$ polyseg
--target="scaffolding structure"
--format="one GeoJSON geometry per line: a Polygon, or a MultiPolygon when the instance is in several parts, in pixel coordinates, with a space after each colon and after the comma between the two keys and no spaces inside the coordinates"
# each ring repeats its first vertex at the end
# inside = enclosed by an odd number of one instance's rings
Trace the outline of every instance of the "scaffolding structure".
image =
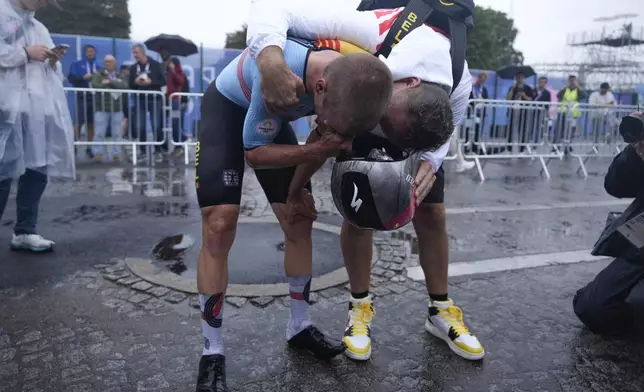
{"type": "Polygon", "coordinates": [[[590,90],[598,89],[601,83],[608,82],[613,90],[625,92],[632,91],[639,84],[644,84],[644,28],[634,28],[632,20],[639,15],[633,14],[623,14],[610,17],[597,18],[593,21],[604,24],[600,32],[590,31],[568,34],[567,43],[571,50],[571,62],[563,63],[548,63],[538,64],[533,67],[540,73],[555,76],[565,76],[575,74],[583,88],[590,90]]]}

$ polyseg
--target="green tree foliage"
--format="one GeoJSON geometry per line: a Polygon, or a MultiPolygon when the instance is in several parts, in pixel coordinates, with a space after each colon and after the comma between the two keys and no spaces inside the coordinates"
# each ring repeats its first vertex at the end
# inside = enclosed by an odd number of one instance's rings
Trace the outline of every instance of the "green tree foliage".
{"type": "MultiPolygon", "coordinates": [[[[491,9],[477,6],[475,10],[475,27],[468,37],[467,58],[469,67],[475,69],[486,69],[495,70],[507,65],[523,65],[523,54],[513,47],[518,31],[514,26],[514,22],[505,13],[491,9]]],[[[226,39],[226,48],[237,49],[246,49],[246,38],[247,28],[245,24],[241,29],[227,34],[226,39]]]]}
{"type": "Polygon", "coordinates": [[[523,54],[513,47],[518,31],[514,26],[514,22],[505,13],[488,8],[483,8],[477,6],[475,10],[474,30],[468,35],[467,59],[470,68],[495,70],[507,65],[519,65],[523,64],[523,54]]]}
{"type": "Polygon", "coordinates": [[[51,5],[42,9],[35,16],[53,33],[112,37],[117,38],[129,38],[130,33],[131,21],[127,0],[61,0],[62,12],[51,5]]]}
{"type": "Polygon", "coordinates": [[[225,48],[230,49],[246,49],[246,44],[247,26],[245,23],[239,30],[226,34],[226,41],[225,48]]]}

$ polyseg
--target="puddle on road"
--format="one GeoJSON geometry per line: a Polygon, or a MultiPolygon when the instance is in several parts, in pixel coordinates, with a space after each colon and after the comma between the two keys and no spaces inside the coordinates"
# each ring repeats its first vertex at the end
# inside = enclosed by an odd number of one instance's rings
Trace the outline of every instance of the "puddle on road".
{"type": "MultiPolygon", "coordinates": [[[[192,275],[196,275],[196,265],[193,265],[196,260],[194,260],[190,263],[185,263],[185,255],[188,250],[196,246],[196,240],[191,234],[176,234],[162,239],[154,246],[152,253],[156,262],[162,265],[177,275],[182,275],[188,272],[192,275]]],[[[284,252],[285,246],[285,242],[280,242],[275,245],[277,252],[284,252]]]]}

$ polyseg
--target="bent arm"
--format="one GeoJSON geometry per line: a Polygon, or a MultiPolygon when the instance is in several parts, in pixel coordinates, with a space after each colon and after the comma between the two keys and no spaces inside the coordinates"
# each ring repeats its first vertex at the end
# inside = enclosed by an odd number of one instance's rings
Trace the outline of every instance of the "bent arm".
{"type": "MultiPolygon", "coordinates": [[[[319,150],[319,145],[311,144],[301,145],[294,145],[274,144],[274,140],[279,134],[283,126],[280,116],[268,114],[262,100],[260,88],[252,88],[251,102],[245,118],[243,133],[243,142],[245,150],[245,156],[249,165],[256,168],[267,167],[290,167],[313,161],[317,158],[316,156],[322,154],[319,150]]],[[[254,85],[258,85],[260,81],[256,80],[254,85]]]]}
{"type": "Polygon", "coordinates": [[[562,101],[563,99],[565,89],[560,90],[557,94],[557,97],[558,101],[562,101]]]}
{"type": "Polygon", "coordinates": [[[250,150],[245,150],[245,156],[249,165],[254,168],[260,168],[264,167],[268,168],[291,167],[318,161],[320,152],[315,144],[307,144],[302,146],[295,145],[270,144],[250,150]]]}
{"type": "Polygon", "coordinates": [[[150,87],[155,89],[156,90],[160,90],[162,86],[166,86],[166,79],[160,65],[157,63],[155,66],[155,70],[156,71],[152,72],[151,83],[150,87]]]}
{"type": "MultiPolygon", "coordinates": [[[[311,162],[299,165],[297,167],[291,182],[288,195],[296,194],[300,190],[306,187],[306,185],[311,179],[314,174],[323,166],[327,159],[325,156],[318,156],[317,159],[311,161],[311,162]]],[[[320,139],[320,135],[316,128],[311,132],[306,142],[308,145],[314,143],[320,139]]]]}
{"type": "Polygon", "coordinates": [[[511,87],[508,92],[506,96],[506,100],[512,100],[514,97],[514,87],[511,87]]]}
{"type": "Polygon", "coordinates": [[[629,145],[614,159],[605,178],[604,187],[608,194],[618,198],[632,198],[636,197],[644,191],[644,162],[637,153],[634,147],[629,145]]]}
{"type": "Polygon", "coordinates": [[[337,0],[331,0],[323,2],[303,0],[260,0],[252,3],[250,11],[247,35],[247,44],[251,57],[256,58],[267,47],[276,46],[284,50],[287,34],[301,38],[316,39],[339,39],[352,43],[374,54],[380,37],[378,16],[373,12],[361,12],[354,9],[351,3],[337,0]]]}
{"type": "Polygon", "coordinates": [[[8,44],[3,41],[5,40],[0,40],[0,68],[8,69],[9,68],[15,68],[23,66],[28,63],[28,56],[26,51],[24,47],[13,46],[8,44]]]}
{"type": "Polygon", "coordinates": [[[70,69],[68,76],[68,80],[72,85],[76,87],[80,84],[81,84],[86,81],[83,79],[84,75],[80,67],[80,63],[77,61],[71,64],[70,69]]]}
{"type": "Polygon", "coordinates": [[[138,90],[139,88],[139,86],[135,83],[136,77],[137,79],[136,70],[136,66],[134,65],[130,67],[129,80],[128,79],[129,88],[133,90],[138,90]]]}
{"type": "Polygon", "coordinates": [[[120,78],[116,78],[116,79],[111,80],[110,86],[115,89],[120,89],[124,90],[128,89],[128,83],[124,80],[120,78]]]}
{"type": "Polygon", "coordinates": [[[282,124],[272,119],[256,122],[250,121],[251,126],[247,128],[249,122],[247,116],[247,124],[245,124],[244,137],[245,157],[250,167],[257,168],[278,168],[291,167],[316,162],[326,156],[320,150],[316,144],[295,145],[273,144],[272,140],[279,132],[282,124]],[[257,135],[260,128],[264,129],[264,135],[257,135]],[[248,135],[251,133],[255,133],[255,135],[248,135]],[[269,130],[273,130],[269,135],[269,130]]]}
{"type": "MultiPolygon", "coordinates": [[[[461,81],[451,96],[451,103],[453,115],[454,130],[457,130],[459,126],[466,117],[468,105],[468,98],[471,93],[471,77],[467,63],[466,63],[461,81]]],[[[448,153],[450,144],[450,140],[447,140],[446,143],[441,146],[435,151],[428,151],[422,154],[422,159],[430,161],[434,170],[435,171],[439,169],[448,153]]]]}
{"type": "Polygon", "coordinates": [[[186,77],[183,71],[181,66],[179,65],[180,66],[175,66],[175,70],[174,72],[170,72],[169,75],[172,79],[174,84],[179,86],[183,86],[184,82],[185,84],[186,77]]]}
{"type": "Polygon", "coordinates": [[[102,85],[102,82],[104,78],[102,74],[103,73],[98,72],[93,75],[91,81],[90,79],[91,87],[99,89],[101,88],[105,88],[106,87],[102,85]]]}

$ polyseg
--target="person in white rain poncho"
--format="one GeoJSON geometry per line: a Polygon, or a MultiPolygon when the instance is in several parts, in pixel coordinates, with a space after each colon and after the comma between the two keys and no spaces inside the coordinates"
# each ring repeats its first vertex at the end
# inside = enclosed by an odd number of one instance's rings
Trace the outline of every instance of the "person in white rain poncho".
{"type": "Polygon", "coordinates": [[[17,220],[11,245],[11,249],[39,252],[52,250],[54,243],[41,237],[36,232],[39,204],[49,176],[74,178],[73,138],[73,128],[63,87],[63,75],[59,60],[64,54],[64,49],[60,47],[55,48],[47,28],[34,18],[35,11],[50,4],[58,6],[57,0],[0,0],[0,94],[0,219],[6,206],[13,178],[18,180],[17,205],[17,220]]]}

